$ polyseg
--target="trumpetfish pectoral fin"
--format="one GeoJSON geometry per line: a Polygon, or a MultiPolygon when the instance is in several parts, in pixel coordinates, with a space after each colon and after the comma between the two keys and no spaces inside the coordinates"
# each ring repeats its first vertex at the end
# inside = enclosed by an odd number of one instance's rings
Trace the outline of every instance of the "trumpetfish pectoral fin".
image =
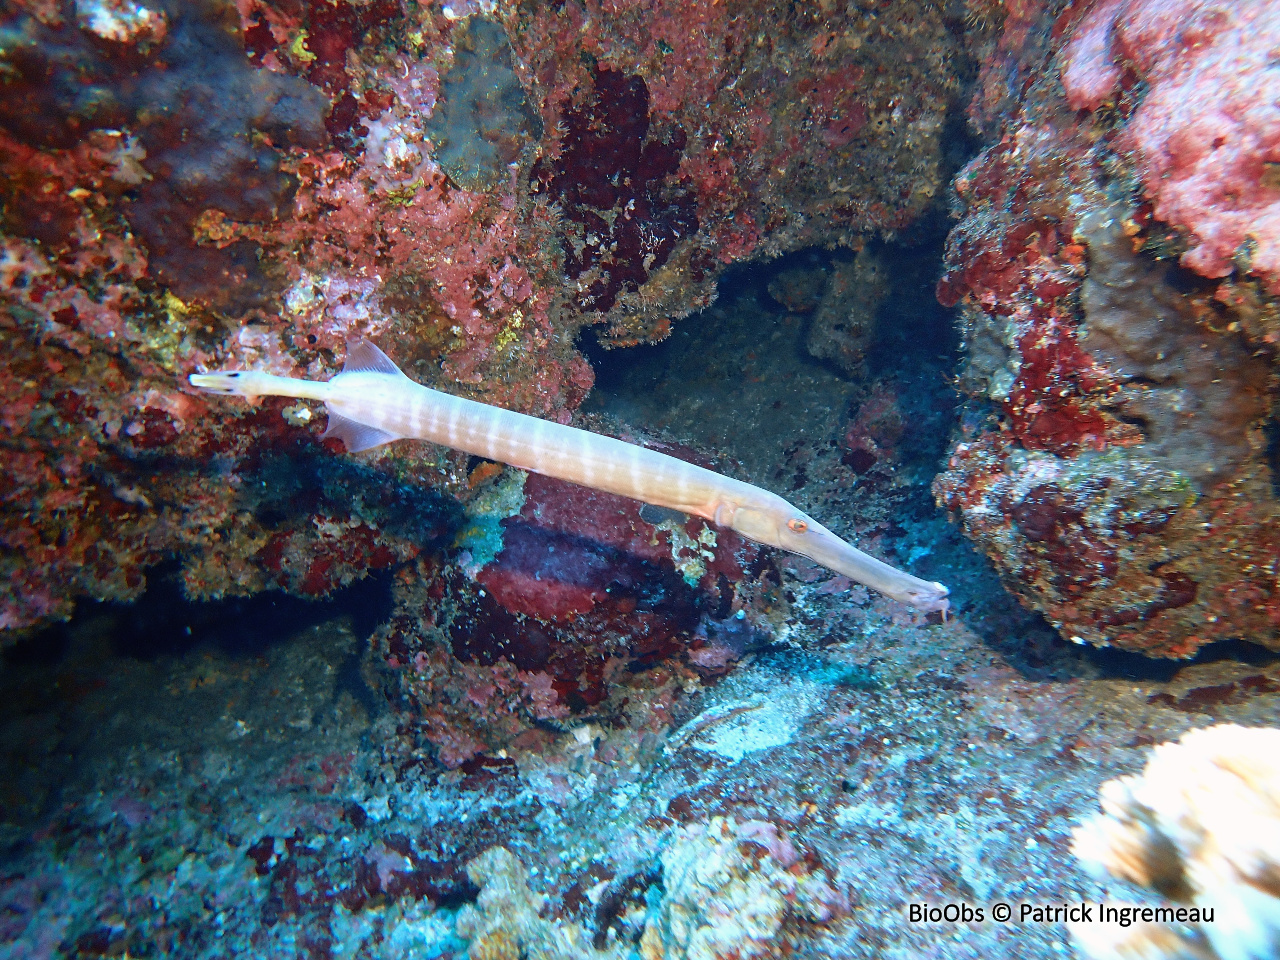
{"type": "Polygon", "coordinates": [[[327,427],[321,439],[335,438],[341,440],[349,452],[356,453],[375,448],[404,438],[387,431],[351,420],[329,410],[327,427]]]}
{"type": "MultiPolygon", "coordinates": [[[[335,411],[332,404],[326,403],[328,418],[327,428],[321,439],[335,438],[341,440],[349,452],[356,453],[375,448],[406,437],[399,434],[345,417],[335,411]]],[[[335,383],[347,374],[370,373],[390,375],[398,378],[409,379],[385,353],[370,341],[361,339],[348,343],[347,354],[342,371],[334,378],[335,383]]]]}

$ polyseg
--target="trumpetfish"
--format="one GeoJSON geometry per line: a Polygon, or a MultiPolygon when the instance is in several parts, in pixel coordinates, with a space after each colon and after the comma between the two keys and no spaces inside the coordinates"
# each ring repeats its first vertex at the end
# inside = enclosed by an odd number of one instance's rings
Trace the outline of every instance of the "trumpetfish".
{"type": "Polygon", "coordinates": [[[431,389],[410,379],[374,344],[363,340],[351,343],[343,370],[326,382],[279,376],[259,371],[222,371],[190,375],[194,387],[216,394],[245,397],[278,396],[323,401],[330,417],[323,438],[339,438],[350,452],[359,452],[401,439],[426,440],[522,469],[703,518],[752,540],[800,555],[921,611],[948,613],[948,589],[941,583],[922,580],[858,550],[780,496],[750,484],[628,442],[431,389]]]}

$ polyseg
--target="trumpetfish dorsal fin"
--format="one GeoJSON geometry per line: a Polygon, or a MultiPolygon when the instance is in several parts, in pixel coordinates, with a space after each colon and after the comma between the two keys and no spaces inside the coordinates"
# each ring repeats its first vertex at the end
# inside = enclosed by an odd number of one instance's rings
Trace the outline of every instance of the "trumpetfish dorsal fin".
{"type": "Polygon", "coordinates": [[[395,375],[401,377],[407,377],[399,368],[383,351],[370,341],[362,339],[348,343],[347,356],[341,373],[368,372],[395,375]]]}

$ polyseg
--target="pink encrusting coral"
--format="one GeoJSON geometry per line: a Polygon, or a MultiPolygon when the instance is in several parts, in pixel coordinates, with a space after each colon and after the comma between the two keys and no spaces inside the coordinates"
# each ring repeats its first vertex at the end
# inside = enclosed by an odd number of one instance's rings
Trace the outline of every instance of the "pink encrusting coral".
{"type": "Polygon", "coordinates": [[[1272,294],[1280,294],[1280,163],[1280,104],[1273,93],[1278,79],[1274,53],[1280,44],[1280,7],[1273,3],[1236,3],[1225,0],[1103,0],[1082,20],[1063,56],[1062,77],[1069,101],[1076,109],[1095,109],[1118,92],[1126,70],[1149,86],[1118,140],[1118,148],[1129,151],[1158,218],[1184,230],[1188,246],[1181,262],[1206,277],[1225,277],[1236,267],[1259,276],[1272,294]]]}
{"type": "Polygon", "coordinates": [[[1130,0],[1097,0],[1076,26],[1060,67],[1061,75],[1068,102],[1075,109],[1095,109],[1113,94],[1121,77],[1114,47],[1115,22],[1118,15],[1128,7],[1130,0]]]}

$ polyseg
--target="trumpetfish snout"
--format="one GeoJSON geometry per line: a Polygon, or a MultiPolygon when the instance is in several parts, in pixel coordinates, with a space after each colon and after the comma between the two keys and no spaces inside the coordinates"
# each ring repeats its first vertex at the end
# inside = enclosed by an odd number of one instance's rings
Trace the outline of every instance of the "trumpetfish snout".
{"type": "Polygon", "coordinates": [[[376,346],[364,340],[350,344],[344,370],[326,383],[278,376],[257,371],[227,371],[190,375],[191,385],[216,394],[251,397],[274,395],[324,401],[330,419],[324,436],[340,438],[351,452],[363,451],[400,439],[427,440],[508,465],[692,515],[732,529],[749,539],[803,556],[919,610],[948,614],[948,590],[943,584],[914,577],[859,550],[776,494],[690,463],[627,442],[437,391],[412,381],[376,346]]]}

